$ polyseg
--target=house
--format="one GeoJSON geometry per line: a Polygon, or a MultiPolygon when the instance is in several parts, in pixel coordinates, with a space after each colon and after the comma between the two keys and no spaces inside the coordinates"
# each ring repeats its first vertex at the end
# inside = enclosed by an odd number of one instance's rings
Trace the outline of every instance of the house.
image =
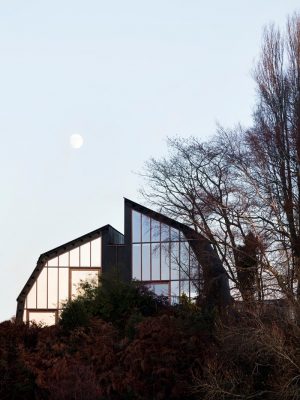
{"type": "Polygon", "coordinates": [[[60,312],[65,301],[72,298],[76,295],[80,282],[84,280],[98,280],[100,275],[107,276],[111,273],[119,275],[120,279],[127,281],[134,279],[141,281],[157,294],[167,295],[172,303],[177,302],[180,296],[184,293],[190,298],[203,295],[208,301],[215,302],[216,298],[225,304],[230,301],[230,296],[227,275],[216,253],[207,239],[189,227],[125,198],[125,230],[124,235],[109,225],[104,226],[47,252],[40,255],[35,268],[17,299],[17,320],[26,322],[33,321],[45,323],[49,325],[57,322],[60,312]]]}

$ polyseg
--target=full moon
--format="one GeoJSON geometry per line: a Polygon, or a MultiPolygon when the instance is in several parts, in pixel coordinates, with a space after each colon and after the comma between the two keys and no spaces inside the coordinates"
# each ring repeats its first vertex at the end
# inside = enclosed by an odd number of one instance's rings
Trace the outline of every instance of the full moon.
{"type": "Polygon", "coordinates": [[[70,144],[72,148],[77,149],[81,148],[83,144],[83,137],[79,134],[72,134],[70,137],[70,144]]]}

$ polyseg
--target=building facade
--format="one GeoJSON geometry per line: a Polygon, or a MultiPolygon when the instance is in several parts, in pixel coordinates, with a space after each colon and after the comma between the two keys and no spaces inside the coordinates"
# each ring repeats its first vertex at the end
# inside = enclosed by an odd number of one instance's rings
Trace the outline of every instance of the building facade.
{"type": "Polygon", "coordinates": [[[124,281],[137,280],[142,282],[158,295],[162,294],[168,297],[172,303],[177,302],[182,293],[192,299],[200,295],[211,297],[211,282],[218,282],[218,295],[225,302],[229,301],[230,296],[227,275],[211,245],[204,237],[185,225],[125,198],[124,235],[109,225],[105,226],[60,246],[41,255],[34,270],[17,299],[17,320],[27,322],[33,321],[42,322],[49,325],[56,323],[64,303],[78,294],[80,287],[80,282],[88,280],[97,281],[102,274],[117,273],[124,281]]]}

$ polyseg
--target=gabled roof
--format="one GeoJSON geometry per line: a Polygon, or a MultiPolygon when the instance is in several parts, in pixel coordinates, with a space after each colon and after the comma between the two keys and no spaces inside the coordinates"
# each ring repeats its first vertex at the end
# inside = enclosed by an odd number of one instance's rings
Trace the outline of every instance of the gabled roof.
{"type": "Polygon", "coordinates": [[[186,225],[168,217],[158,212],[152,210],[133,201],[126,198],[124,198],[125,202],[125,206],[127,204],[131,208],[157,220],[170,226],[183,232],[184,233],[189,233],[195,235],[196,233],[198,240],[202,238],[206,240],[203,235],[197,232],[193,229],[186,225]]]}
{"type": "Polygon", "coordinates": [[[170,218],[158,212],[152,210],[146,207],[132,201],[128,199],[124,198],[125,204],[131,208],[170,226],[174,228],[179,230],[184,233],[186,238],[189,242],[200,264],[203,268],[205,275],[211,278],[219,275],[220,274],[226,274],[226,272],[217,253],[213,248],[211,243],[205,236],[186,225],[170,218]]]}
{"type": "Polygon", "coordinates": [[[114,231],[118,234],[124,236],[122,234],[110,225],[109,224],[104,226],[86,234],[53,249],[41,254],[38,259],[37,264],[35,268],[19,295],[17,299],[18,302],[24,300],[43,268],[46,262],[51,259],[61,255],[75,248],[99,237],[105,232],[114,231]]]}

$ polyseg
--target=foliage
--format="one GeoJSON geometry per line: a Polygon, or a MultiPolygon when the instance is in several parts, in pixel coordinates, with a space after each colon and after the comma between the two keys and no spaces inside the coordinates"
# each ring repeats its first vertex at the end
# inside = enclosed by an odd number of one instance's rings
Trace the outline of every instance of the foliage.
{"type": "Polygon", "coordinates": [[[299,327],[291,321],[282,321],[270,313],[267,318],[262,319],[257,315],[238,313],[236,320],[226,324],[221,323],[216,330],[215,337],[219,344],[218,350],[205,364],[203,368],[195,368],[193,372],[194,376],[194,390],[202,399],[209,400],[226,399],[230,400],[234,398],[247,399],[298,399],[300,395],[300,383],[299,379],[300,367],[300,350],[299,346],[300,332],[299,327]]]}
{"type": "Polygon", "coordinates": [[[80,326],[87,326],[88,322],[91,317],[98,317],[106,321],[112,322],[117,327],[131,330],[133,321],[140,321],[144,317],[154,315],[163,309],[167,307],[167,299],[161,296],[157,296],[146,287],[137,282],[123,282],[119,279],[111,278],[107,279],[103,278],[100,285],[95,285],[88,282],[82,282],[81,289],[81,294],[75,299],[66,304],[60,318],[60,322],[61,326],[67,329],[73,329],[80,326]]]}
{"type": "Polygon", "coordinates": [[[44,327],[7,322],[0,324],[0,389],[1,399],[56,400],[60,399],[97,400],[125,400],[180,399],[201,400],[237,399],[296,400],[300,394],[300,329],[292,320],[278,315],[273,308],[262,314],[231,310],[227,318],[206,317],[198,306],[183,300],[181,305],[166,308],[159,314],[143,317],[142,322],[136,321],[129,337],[125,335],[123,328],[96,317],[90,317],[88,326],[66,330],[59,326],[44,327]]]}

